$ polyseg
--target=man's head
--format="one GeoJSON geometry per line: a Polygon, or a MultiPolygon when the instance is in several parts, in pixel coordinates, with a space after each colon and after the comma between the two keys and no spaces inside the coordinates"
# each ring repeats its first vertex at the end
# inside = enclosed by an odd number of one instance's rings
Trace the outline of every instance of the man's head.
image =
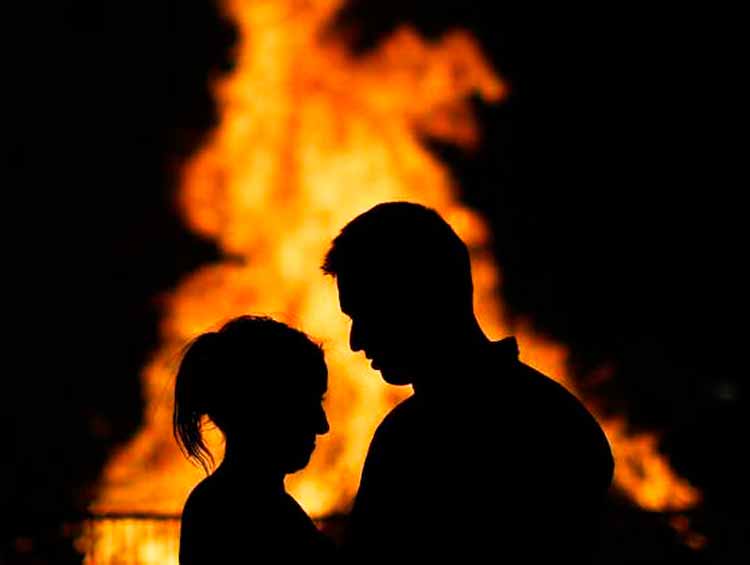
{"type": "Polygon", "coordinates": [[[353,351],[363,350],[386,381],[393,384],[409,384],[432,367],[464,323],[473,320],[471,267],[467,247],[447,223],[433,210],[417,204],[405,202],[390,202],[378,205],[352,220],[334,240],[325,258],[323,270],[337,279],[341,309],[352,321],[350,344],[353,351]]]}

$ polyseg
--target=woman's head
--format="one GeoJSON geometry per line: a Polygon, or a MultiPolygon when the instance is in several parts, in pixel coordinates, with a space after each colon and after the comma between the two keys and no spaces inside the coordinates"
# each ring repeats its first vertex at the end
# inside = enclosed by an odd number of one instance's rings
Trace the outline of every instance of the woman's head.
{"type": "Polygon", "coordinates": [[[259,466],[270,466],[284,473],[295,472],[307,464],[314,448],[315,436],[329,431],[321,399],[327,388],[327,371],[322,350],[303,333],[284,324],[265,317],[241,316],[225,324],[219,331],[202,334],[189,344],[181,362],[176,378],[173,429],[178,443],[186,455],[206,468],[213,461],[201,435],[201,421],[207,415],[225,435],[228,448],[244,451],[248,458],[256,457],[259,466]]]}

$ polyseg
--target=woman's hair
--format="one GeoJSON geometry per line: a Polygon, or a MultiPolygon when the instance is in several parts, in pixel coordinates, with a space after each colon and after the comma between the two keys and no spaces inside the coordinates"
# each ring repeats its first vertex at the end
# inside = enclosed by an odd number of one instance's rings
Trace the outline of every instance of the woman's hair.
{"type": "Polygon", "coordinates": [[[215,462],[201,434],[203,420],[206,415],[221,429],[225,436],[231,435],[238,420],[255,411],[271,410],[272,405],[300,383],[289,382],[309,378],[311,374],[325,378],[326,370],[322,348],[302,332],[270,318],[245,315],[227,322],[219,331],[203,333],[186,346],[176,377],[173,419],[173,432],[179,446],[187,458],[199,464],[208,472],[215,462]],[[247,408],[253,398],[257,399],[251,411],[247,408]]]}

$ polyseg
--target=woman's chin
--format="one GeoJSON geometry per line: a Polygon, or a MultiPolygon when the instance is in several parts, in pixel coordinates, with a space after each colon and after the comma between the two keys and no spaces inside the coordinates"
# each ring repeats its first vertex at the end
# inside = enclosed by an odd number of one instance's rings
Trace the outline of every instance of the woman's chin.
{"type": "Polygon", "coordinates": [[[308,465],[315,447],[314,444],[310,448],[300,452],[291,457],[287,466],[286,474],[291,474],[299,471],[305,468],[308,465]]]}

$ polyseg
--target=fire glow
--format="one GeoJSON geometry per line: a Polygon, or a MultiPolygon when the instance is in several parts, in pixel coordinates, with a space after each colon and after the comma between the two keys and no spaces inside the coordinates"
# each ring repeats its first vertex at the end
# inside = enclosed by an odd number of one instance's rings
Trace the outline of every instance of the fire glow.
{"type": "MultiPolygon", "coordinates": [[[[516,334],[525,361],[575,390],[566,368],[567,350],[522,328],[507,326],[499,299],[499,272],[489,252],[490,234],[482,218],[459,203],[457,190],[446,169],[419,141],[427,134],[468,148],[478,143],[478,129],[467,100],[474,92],[490,103],[502,101],[506,87],[485,60],[471,36],[459,30],[429,43],[404,26],[369,54],[354,58],[337,39],[320,33],[342,1],[336,0],[256,2],[229,0],[224,6],[238,27],[235,70],[214,86],[221,122],[184,168],[178,203],[189,228],[216,241],[228,258],[192,273],[167,297],[161,327],[161,345],[143,372],[144,395],[147,400],[143,429],[106,465],[94,513],[154,513],[178,515],[191,488],[204,476],[184,460],[171,435],[172,388],[178,356],[189,339],[241,313],[264,313],[298,327],[323,343],[330,372],[327,406],[332,433],[318,439],[318,447],[308,468],[288,479],[288,490],[314,518],[346,511],[355,493],[368,443],[380,418],[410,391],[386,386],[361,357],[348,351],[348,323],[339,311],[334,282],[321,274],[319,265],[331,239],[347,221],[381,201],[413,200],[439,210],[471,249],[477,311],[483,328],[493,338],[516,334]]],[[[651,436],[630,437],[624,419],[601,419],[617,460],[616,485],[640,506],[650,510],[682,510],[696,504],[700,494],[673,473],[651,436]]],[[[175,532],[143,543],[149,549],[136,562],[176,563],[175,532]]],[[[113,536],[95,528],[85,545],[87,563],[107,563],[118,551],[107,542],[113,536]]],[[[216,432],[210,440],[218,451],[222,446],[216,432]]],[[[136,532],[125,536],[130,544],[139,542],[136,532]]]]}

